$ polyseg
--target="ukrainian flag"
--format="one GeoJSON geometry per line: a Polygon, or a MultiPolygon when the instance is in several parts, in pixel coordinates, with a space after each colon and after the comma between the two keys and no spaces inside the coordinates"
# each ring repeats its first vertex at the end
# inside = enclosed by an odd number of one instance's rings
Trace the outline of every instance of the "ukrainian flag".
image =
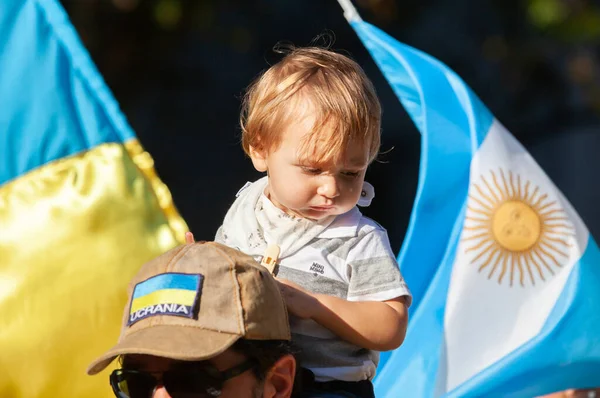
{"type": "Polygon", "coordinates": [[[201,282],[204,277],[200,274],[165,273],[151,278],[136,285],[133,292],[129,310],[129,317],[128,326],[148,316],[159,314],[166,314],[191,318],[193,315],[193,307],[196,305],[199,294],[201,282]]]}
{"type": "Polygon", "coordinates": [[[87,377],[84,372],[89,362],[111,346],[118,338],[122,309],[126,303],[126,286],[141,264],[183,241],[186,226],[174,207],[169,191],[154,173],[152,157],[142,148],[77,36],[64,11],[56,0],[3,0],[0,9],[0,215],[0,397],[111,397],[107,377],[87,377]]]}

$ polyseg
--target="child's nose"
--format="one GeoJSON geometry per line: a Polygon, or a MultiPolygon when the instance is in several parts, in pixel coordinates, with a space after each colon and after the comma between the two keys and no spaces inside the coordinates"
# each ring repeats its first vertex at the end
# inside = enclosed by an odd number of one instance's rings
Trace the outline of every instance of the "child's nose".
{"type": "Polygon", "coordinates": [[[321,180],[317,193],[322,196],[329,198],[334,198],[340,195],[339,187],[337,180],[334,176],[329,175],[321,176],[321,180]]]}

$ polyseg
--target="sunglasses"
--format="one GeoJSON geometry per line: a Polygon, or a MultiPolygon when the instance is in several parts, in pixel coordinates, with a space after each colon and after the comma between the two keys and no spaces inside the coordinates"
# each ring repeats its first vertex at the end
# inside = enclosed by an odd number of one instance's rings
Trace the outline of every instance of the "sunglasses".
{"type": "Polygon", "coordinates": [[[173,370],[155,373],[125,369],[115,369],[110,376],[110,383],[116,398],[151,398],[158,384],[165,387],[172,398],[208,398],[219,397],[225,381],[240,375],[256,366],[256,362],[251,359],[241,364],[223,371],[219,371],[211,366],[199,367],[193,370],[189,369],[173,370]],[[159,378],[154,376],[160,374],[159,378]]]}

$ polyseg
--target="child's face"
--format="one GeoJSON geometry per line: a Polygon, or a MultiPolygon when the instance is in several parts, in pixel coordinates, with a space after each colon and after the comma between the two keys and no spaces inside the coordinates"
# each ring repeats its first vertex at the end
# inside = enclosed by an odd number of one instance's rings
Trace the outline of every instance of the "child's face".
{"type": "Polygon", "coordinates": [[[269,183],[267,190],[268,197],[275,205],[289,214],[315,220],[319,220],[328,216],[342,214],[353,208],[360,198],[369,156],[368,148],[350,143],[349,148],[339,162],[325,166],[317,166],[310,161],[310,156],[302,156],[301,150],[305,148],[303,140],[314,124],[310,117],[306,117],[293,124],[283,133],[280,146],[264,155],[251,149],[251,157],[256,168],[260,171],[268,171],[269,183]]]}

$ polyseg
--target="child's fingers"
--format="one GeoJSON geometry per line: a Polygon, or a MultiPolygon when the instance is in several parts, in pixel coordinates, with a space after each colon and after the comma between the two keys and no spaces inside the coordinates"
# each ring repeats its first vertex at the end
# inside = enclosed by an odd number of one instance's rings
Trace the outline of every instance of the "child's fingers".
{"type": "Polygon", "coordinates": [[[186,232],[185,234],[185,238],[186,244],[191,244],[195,242],[193,234],[190,232],[186,232]]]}

